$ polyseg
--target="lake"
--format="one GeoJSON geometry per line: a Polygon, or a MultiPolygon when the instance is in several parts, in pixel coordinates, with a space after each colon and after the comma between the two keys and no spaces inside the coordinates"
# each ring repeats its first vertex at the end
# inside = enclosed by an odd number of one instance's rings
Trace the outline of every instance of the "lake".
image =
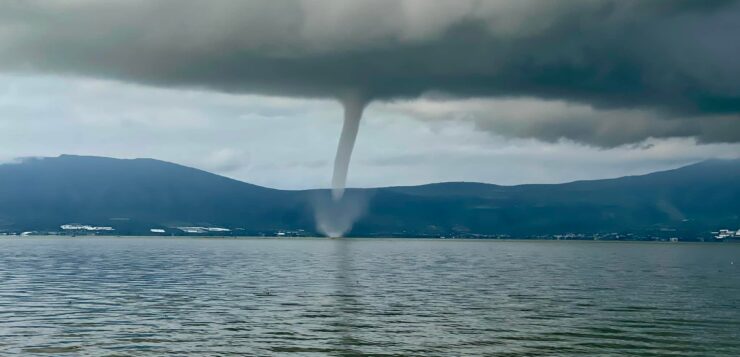
{"type": "Polygon", "coordinates": [[[468,356],[605,355],[655,356],[661,355],[740,356],[740,244],[603,243],[590,242],[337,239],[98,238],[92,237],[72,238],[0,238],[0,355],[221,355],[339,355],[468,356]]]}

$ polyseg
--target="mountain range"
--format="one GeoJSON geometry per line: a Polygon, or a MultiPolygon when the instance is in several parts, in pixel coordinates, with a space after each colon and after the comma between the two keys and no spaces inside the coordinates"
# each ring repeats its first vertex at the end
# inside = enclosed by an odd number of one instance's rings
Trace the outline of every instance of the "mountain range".
{"type": "MultiPolygon", "coordinates": [[[[345,197],[355,212],[350,218],[347,234],[353,236],[404,236],[527,237],[565,235],[598,235],[611,234],[640,237],[680,235],[690,240],[704,237],[721,228],[740,229],[740,160],[709,160],[676,169],[637,176],[556,184],[534,184],[510,186],[462,182],[440,183],[419,186],[349,189],[345,197]]],[[[0,232],[38,231],[51,232],[59,231],[61,225],[74,223],[113,227],[115,234],[150,234],[152,229],[176,233],[176,227],[220,227],[241,235],[273,234],[277,232],[300,232],[305,235],[321,234],[321,221],[348,212],[347,207],[321,212],[330,204],[328,190],[278,190],[250,184],[192,168],[153,159],[119,159],[85,156],[64,155],[51,158],[32,158],[0,165],[0,232]]]]}

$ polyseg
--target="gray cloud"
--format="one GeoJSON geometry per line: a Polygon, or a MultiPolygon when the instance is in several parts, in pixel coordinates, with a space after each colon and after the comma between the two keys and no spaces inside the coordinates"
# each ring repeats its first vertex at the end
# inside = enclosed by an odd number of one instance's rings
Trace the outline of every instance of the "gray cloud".
{"type": "Polygon", "coordinates": [[[382,110],[390,112],[399,111],[413,117],[431,120],[444,120],[471,121],[480,129],[498,135],[515,138],[531,138],[547,142],[557,142],[561,140],[568,140],[599,147],[610,148],[628,144],[639,143],[650,138],[665,138],[694,137],[700,143],[730,143],[740,141],[740,122],[736,115],[718,114],[697,116],[693,115],[667,115],[654,110],[613,108],[607,109],[560,101],[529,98],[509,99],[486,99],[432,100],[423,98],[419,100],[399,102],[382,105],[382,110]]]}
{"type": "Polygon", "coordinates": [[[0,3],[0,69],[9,72],[38,72],[103,77],[158,86],[195,87],[222,91],[309,97],[342,97],[349,91],[362,91],[370,99],[387,100],[416,97],[432,91],[455,97],[526,97],[585,104],[601,115],[586,117],[580,114],[548,120],[548,115],[518,122],[480,122],[482,127],[515,137],[532,137],[550,141],[566,138],[604,147],[643,140],[647,137],[695,136],[704,141],[740,141],[738,126],[740,107],[740,45],[740,1],[696,1],[578,0],[551,2],[528,0],[492,1],[459,0],[421,1],[370,0],[366,1],[107,1],[77,0],[65,2],[37,1],[7,1],[0,3]]]}

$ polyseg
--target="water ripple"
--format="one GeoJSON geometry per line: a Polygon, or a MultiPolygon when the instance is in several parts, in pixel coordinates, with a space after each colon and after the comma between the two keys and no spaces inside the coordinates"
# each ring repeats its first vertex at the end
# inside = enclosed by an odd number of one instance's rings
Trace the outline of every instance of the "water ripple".
{"type": "Polygon", "coordinates": [[[390,240],[166,239],[132,238],[0,238],[0,355],[96,356],[101,355],[251,355],[424,356],[469,355],[490,356],[611,355],[666,356],[740,355],[740,273],[730,262],[740,261],[740,245],[645,244],[390,240]]]}

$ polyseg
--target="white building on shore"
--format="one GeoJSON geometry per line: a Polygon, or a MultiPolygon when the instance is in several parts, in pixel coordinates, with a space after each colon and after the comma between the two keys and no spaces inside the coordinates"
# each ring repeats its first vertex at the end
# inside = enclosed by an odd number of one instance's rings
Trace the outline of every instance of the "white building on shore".
{"type": "Polygon", "coordinates": [[[722,240],[730,238],[736,238],[740,239],[740,228],[736,231],[727,229],[721,229],[717,232],[713,232],[711,233],[715,234],[715,238],[719,240],[722,240]]]}

